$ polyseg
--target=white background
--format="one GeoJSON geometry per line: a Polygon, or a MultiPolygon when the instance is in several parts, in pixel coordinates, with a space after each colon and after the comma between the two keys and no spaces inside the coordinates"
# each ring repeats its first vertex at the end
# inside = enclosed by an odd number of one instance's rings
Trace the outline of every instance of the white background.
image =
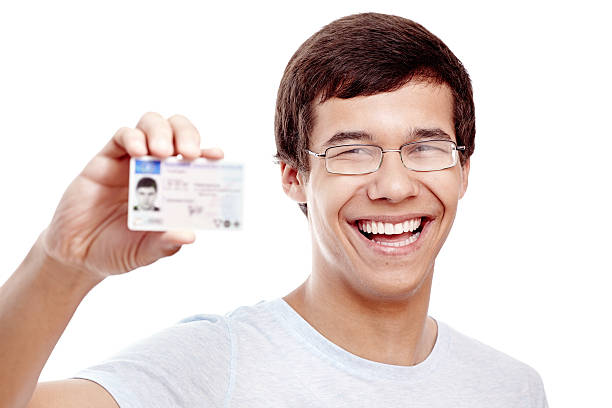
{"type": "Polygon", "coordinates": [[[543,378],[551,407],[609,406],[610,333],[610,215],[611,99],[610,26],[605,9],[596,2],[577,5],[510,3],[506,6],[487,3],[405,1],[297,2],[117,2],[20,2],[0,5],[0,123],[2,155],[0,162],[2,231],[0,265],[0,282],[4,282],[20,263],[41,230],[47,225],[66,186],[121,125],[134,126],[144,112],[181,113],[191,118],[202,133],[204,146],[223,146],[228,159],[246,162],[245,231],[237,233],[199,233],[196,243],[170,258],[123,276],[107,279],[90,293],[76,313],[42,373],[41,380],[62,379],[144,337],[194,313],[224,313],[242,305],[285,295],[307,277],[311,265],[308,227],[297,206],[283,195],[274,161],[273,119],[276,92],[284,67],[297,47],[320,27],[338,17],[361,11],[377,11],[403,15],[424,25],[443,40],[463,62],[472,77],[477,111],[477,137],[468,192],[461,204],[455,226],[437,262],[429,314],[460,330],[533,366],[543,378]]]}

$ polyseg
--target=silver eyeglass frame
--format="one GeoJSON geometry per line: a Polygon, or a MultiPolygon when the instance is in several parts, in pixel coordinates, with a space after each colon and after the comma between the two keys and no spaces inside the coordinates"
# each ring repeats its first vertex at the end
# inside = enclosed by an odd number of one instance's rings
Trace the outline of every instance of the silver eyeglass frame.
{"type": "Polygon", "coordinates": [[[378,165],[375,170],[359,173],[342,173],[330,171],[327,166],[327,160],[325,160],[325,167],[327,172],[331,174],[350,175],[357,175],[370,174],[376,172],[381,167],[384,155],[384,153],[392,152],[396,152],[400,153],[400,159],[405,168],[412,171],[423,172],[438,171],[454,167],[458,163],[457,154],[453,155],[454,160],[452,164],[448,166],[435,169],[424,170],[414,169],[407,166],[404,162],[401,151],[405,146],[424,143],[441,141],[451,143],[454,151],[465,151],[466,146],[458,146],[454,141],[445,139],[430,139],[432,140],[410,142],[402,145],[397,149],[388,149],[386,150],[377,145],[365,144],[352,144],[331,146],[325,149],[323,153],[317,153],[307,149],[305,149],[308,154],[318,158],[326,158],[328,150],[338,147],[365,146],[378,148],[381,152],[380,160],[378,165]]]}

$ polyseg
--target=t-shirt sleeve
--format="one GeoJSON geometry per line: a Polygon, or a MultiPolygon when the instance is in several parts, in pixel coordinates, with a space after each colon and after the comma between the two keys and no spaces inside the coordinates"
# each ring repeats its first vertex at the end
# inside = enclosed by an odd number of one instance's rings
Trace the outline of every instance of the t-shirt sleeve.
{"type": "Polygon", "coordinates": [[[543,383],[542,379],[538,372],[534,368],[529,367],[529,385],[531,401],[531,407],[536,408],[548,408],[548,405],[543,383]]]}
{"type": "Polygon", "coordinates": [[[229,371],[231,359],[231,347],[227,324],[225,317],[213,315],[197,315],[179,323],[125,349],[106,361],[78,372],[73,378],[80,378],[94,381],[106,389],[113,397],[121,408],[144,407],[150,408],[163,407],[211,407],[222,406],[229,385],[229,371]]]}

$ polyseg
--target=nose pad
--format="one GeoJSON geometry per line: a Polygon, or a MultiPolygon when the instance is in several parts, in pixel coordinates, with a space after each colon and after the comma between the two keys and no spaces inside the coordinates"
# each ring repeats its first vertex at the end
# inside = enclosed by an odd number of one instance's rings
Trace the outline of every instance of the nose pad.
{"type": "Polygon", "coordinates": [[[415,177],[414,172],[406,168],[403,163],[399,152],[392,151],[383,153],[383,160],[379,169],[375,172],[371,174],[372,178],[368,186],[368,197],[372,200],[384,199],[390,202],[399,202],[407,198],[418,195],[419,191],[419,184],[415,177]]]}

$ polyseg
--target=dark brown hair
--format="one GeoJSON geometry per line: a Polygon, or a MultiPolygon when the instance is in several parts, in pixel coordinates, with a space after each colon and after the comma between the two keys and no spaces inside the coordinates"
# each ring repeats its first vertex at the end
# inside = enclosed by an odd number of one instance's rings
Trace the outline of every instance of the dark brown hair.
{"type": "MultiPolygon", "coordinates": [[[[393,91],[400,88],[412,79],[446,84],[450,87],[454,102],[453,115],[457,143],[467,147],[460,155],[461,166],[474,151],[475,117],[471,83],[468,74],[462,64],[442,41],[419,24],[401,17],[375,13],[362,13],[341,18],[325,26],[302,44],[289,61],[279,87],[276,106],[275,133],[278,159],[305,173],[310,170],[306,150],[309,146],[310,135],[313,125],[313,103],[322,103],[331,98],[349,98],[393,91]]],[[[306,213],[306,204],[300,204],[301,209],[306,213]]]]}
{"type": "Polygon", "coordinates": [[[142,177],[138,182],[136,188],[137,189],[144,187],[153,187],[157,192],[157,184],[155,180],[151,178],[147,177],[142,177]]]}

